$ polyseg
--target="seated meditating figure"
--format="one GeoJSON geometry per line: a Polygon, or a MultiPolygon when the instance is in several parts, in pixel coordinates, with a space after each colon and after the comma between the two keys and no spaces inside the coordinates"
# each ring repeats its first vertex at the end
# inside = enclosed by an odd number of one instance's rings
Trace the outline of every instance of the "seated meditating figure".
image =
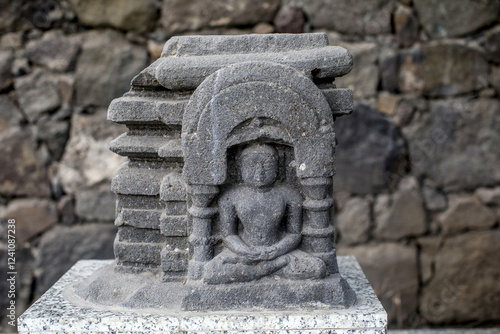
{"type": "Polygon", "coordinates": [[[204,266],[204,281],[209,284],[253,281],[272,274],[291,279],[324,278],[326,271],[326,265],[322,260],[297,249],[301,241],[302,219],[302,196],[287,184],[275,184],[278,168],[278,154],[272,146],[263,144],[253,144],[243,150],[241,157],[241,173],[244,184],[236,185],[224,192],[219,199],[218,205],[224,244],[224,250],[204,266]]]}

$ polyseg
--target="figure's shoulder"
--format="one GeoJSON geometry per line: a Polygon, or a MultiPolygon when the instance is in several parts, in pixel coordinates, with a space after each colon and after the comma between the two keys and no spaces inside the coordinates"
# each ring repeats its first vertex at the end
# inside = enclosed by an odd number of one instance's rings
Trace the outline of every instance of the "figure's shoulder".
{"type": "Polygon", "coordinates": [[[227,201],[231,202],[237,197],[243,195],[245,191],[245,187],[242,185],[235,185],[223,191],[219,199],[219,201],[227,201]]]}
{"type": "Polygon", "coordinates": [[[298,190],[291,186],[287,184],[279,184],[275,187],[277,187],[286,199],[288,203],[294,204],[298,204],[302,203],[303,199],[302,196],[298,190]]]}

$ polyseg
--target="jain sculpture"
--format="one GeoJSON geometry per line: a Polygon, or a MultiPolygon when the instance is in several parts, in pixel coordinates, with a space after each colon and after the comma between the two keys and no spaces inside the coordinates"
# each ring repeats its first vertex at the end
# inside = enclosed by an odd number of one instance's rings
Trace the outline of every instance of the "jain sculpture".
{"type": "Polygon", "coordinates": [[[133,80],[131,90],[122,97],[113,101],[108,112],[108,119],[128,126],[128,132],[110,143],[111,151],[129,158],[114,178],[112,188],[118,197],[116,222],[118,232],[114,246],[116,262],[75,287],[76,294],[92,303],[137,308],[177,309],[186,311],[315,308],[349,307],[355,303],[356,296],[338,270],[334,237],[333,185],[335,141],[334,123],[336,118],[350,113],[352,109],[352,91],[335,87],[335,78],[347,74],[352,66],[352,57],[346,49],[329,45],[325,34],[290,35],[190,36],[171,38],[165,46],[162,56],[133,80]]]}

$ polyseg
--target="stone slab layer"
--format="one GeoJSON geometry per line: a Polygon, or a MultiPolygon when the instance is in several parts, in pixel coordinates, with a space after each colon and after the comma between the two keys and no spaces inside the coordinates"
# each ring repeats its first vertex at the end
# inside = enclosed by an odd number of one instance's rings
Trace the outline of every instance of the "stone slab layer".
{"type": "Polygon", "coordinates": [[[19,333],[140,333],[160,332],[165,333],[280,333],[308,333],[321,334],[325,333],[342,334],[373,334],[386,333],[387,315],[354,257],[339,257],[338,261],[341,272],[355,292],[358,299],[355,305],[347,309],[336,309],[305,311],[301,310],[283,311],[258,311],[244,312],[238,311],[204,312],[186,312],[155,309],[131,310],[124,308],[100,306],[92,307],[83,303],[73,304],[64,298],[63,291],[66,286],[87,278],[98,269],[110,264],[112,260],[81,260],[71,269],[46,293],[25,312],[18,320],[19,333]]]}

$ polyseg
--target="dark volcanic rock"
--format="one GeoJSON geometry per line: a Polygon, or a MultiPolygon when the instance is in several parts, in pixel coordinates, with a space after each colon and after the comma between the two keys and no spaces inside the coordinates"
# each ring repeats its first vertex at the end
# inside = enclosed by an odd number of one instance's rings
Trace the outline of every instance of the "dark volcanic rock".
{"type": "Polygon", "coordinates": [[[399,164],[405,154],[404,141],[397,128],[376,110],[364,104],[356,105],[353,114],[348,117],[338,119],[335,126],[338,143],[337,149],[335,186],[337,191],[343,191],[361,194],[367,194],[388,188],[393,179],[399,178],[399,164]]]}
{"type": "Polygon", "coordinates": [[[481,99],[475,100],[455,99],[453,100],[438,100],[430,102],[430,112],[416,114],[412,123],[403,130],[409,144],[411,167],[417,174],[426,175],[438,186],[446,190],[473,189],[479,186],[486,186],[495,184],[500,181],[500,147],[498,143],[500,139],[500,120],[498,116],[498,110],[500,110],[500,101],[493,99],[481,99]]]}

